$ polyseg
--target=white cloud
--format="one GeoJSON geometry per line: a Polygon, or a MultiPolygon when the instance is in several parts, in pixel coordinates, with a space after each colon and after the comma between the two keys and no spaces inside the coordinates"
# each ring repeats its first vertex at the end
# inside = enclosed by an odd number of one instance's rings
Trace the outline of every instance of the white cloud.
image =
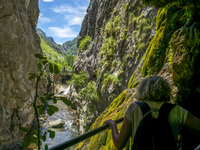
{"type": "Polygon", "coordinates": [[[43,17],[43,14],[41,14],[40,13],[38,22],[41,24],[43,24],[53,22],[53,20],[52,19],[47,17],[43,17]]]}
{"type": "Polygon", "coordinates": [[[76,7],[72,7],[68,5],[62,5],[64,6],[56,7],[52,8],[53,11],[57,13],[63,14],[65,15],[64,18],[68,23],[68,26],[77,25],[81,25],[82,22],[86,13],[86,11],[87,7],[83,6],[79,6],[77,5],[76,7]]]}
{"type": "Polygon", "coordinates": [[[88,8],[84,6],[82,6],[72,7],[68,5],[62,5],[64,6],[56,7],[52,8],[53,11],[57,13],[63,13],[78,14],[84,14],[86,9],[88,8]]]}
{"type": "Polygon", "coordinates": [[[49,27],[48,29],[50,30],[51,36],[62,38],[66,38],[77,37],[78,33],[78,32],[73,31],[71,28],[67,27],[62,28],[56,27],[49,27]]]}
{"type": "Polygon", "coordinates": [[[55,0],[42,0],[45,2],[53,2],[55,0]]]}
{"type": "Polygon", "coordinates": [[[70,15],[66,15],[65,18],[66,21],[67,19],[68,23],[67,25],[70,26],[77,25],[81,25],[82,22],[84,18],[84,16],[78,16],[70,15]]]}

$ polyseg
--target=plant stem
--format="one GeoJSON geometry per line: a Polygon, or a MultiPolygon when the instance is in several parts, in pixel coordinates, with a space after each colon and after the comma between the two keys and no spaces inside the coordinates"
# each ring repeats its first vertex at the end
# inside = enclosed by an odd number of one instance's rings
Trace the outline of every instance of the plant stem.
{"type": "Polygon", "coordinates": [[[36,83],[36,90],[34,102],[34,106],[33,104],[35,110],[36,120],[37,118],[37,122],[38,134],[37,132],[38,136],[38,150],[40,150],[40,135],[39,137],[40,133],[40,127],[39,116],[37,111],[37,107],[36,103],[38,95],[37,97],[38,87],[38,85],[40,78],[42,74],[42,72],[38,77],[36,83]]]}

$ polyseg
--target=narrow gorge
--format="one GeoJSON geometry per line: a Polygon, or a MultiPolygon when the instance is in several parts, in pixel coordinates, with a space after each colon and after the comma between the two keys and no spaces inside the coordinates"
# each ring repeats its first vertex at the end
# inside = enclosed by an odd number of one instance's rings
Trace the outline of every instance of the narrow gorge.
{"type": "MultiPolygon", "coordinates": [[[[80,113],[88,109],[89,116],[82,114],[80,123],[85,126],[89,120],[86,130],[91,130],[102,125],[104,121],[111,119],[115,120],[123,116],[131,103],[135,101],[136,87],[141,80],[148,76],[155,75],[159,75],[168,80],[172,89],[173,95],[172,103],[178,104],[200,118],[198,104],[200,93],[200,27],[199,16],[200,2],[193,0],[116,0],[91,0],[78,37],[77,48],[77,56],[73,65],[73,72],[71,90],[69,97],[73,106],[80,113]],[[90,90],[89,96],[93,96],[92,102],[83,99],[80,95],[87,97],[87,93],[83,93],[90,90]],[[76,75],[82,75],[81,85],[76,84],[76,75]]],[[[35,84],[34,80],[29,80],[29,73],[37,73],[37,61],[34,55],[43,53],[40,44],[40,38],[36,33],[36,26],[39,15],[38,0],[0,0],[0,149],[7,150],[14,149],[18,149],[22,144],[26,134],[18,129],[19,124],[28,129],[30,129],[34,121],[34,109],[32,105],[35,95],[35,84]]],[[[110,130],[106,130],[76,145],[76,150],[115,150],[115,148],[110,130]]],[[[185,145],[191,148],[193,148],[200,144],[199,139],[191,133],[182,133],[185,145]]],[[[42,82],[39,87],[41,92],[46,92],[46,84],[42,82]]],[[[126,149],[130,149],[131,144],[127,144],[126,149]]],[[[121,123],[117,127],[121,129],[121,123]]]]}

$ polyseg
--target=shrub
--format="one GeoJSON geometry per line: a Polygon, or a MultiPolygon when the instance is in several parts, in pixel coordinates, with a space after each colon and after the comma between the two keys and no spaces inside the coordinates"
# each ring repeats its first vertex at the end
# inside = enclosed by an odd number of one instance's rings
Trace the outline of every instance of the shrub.
{"type": "Polygon", "coordinates": [[[86,36],[86,34],[83,39],[79,42],[79,47],[77,47],[81,50],[85,50],[88,49],[88,48],[90,45],[92,41],[92,38],[90,36],[86,36]]]}
{"type": "Polygon", "coordinates": [[[72,79],[71,77],[71,82],[73,82],[76,89],[77,90],[79,91],[80,89],[87,85],[87,75],[85,71],[84,72],[80,71],[79,74],[73,74],[72,79]]]}
{"type": "Polygon", "coordinates": [[[85,88],[81,89],[79,93],[78,93],[81,98],[87,102],[87,106],[85,112],[83,109],[82,112],[85,116],[84,119],[84,121],[86,125],[85,127],[86,131],[87,131],[98,116],[99,96],[98,98],[97,91],[95,85],[96,84],[92,81],[90,81],[85,88]]]}

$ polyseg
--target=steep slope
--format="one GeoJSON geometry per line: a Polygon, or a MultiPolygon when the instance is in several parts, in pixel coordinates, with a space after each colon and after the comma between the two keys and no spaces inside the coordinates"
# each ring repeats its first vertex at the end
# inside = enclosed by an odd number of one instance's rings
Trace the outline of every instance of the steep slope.
{"type": "MultiPolygon", "coordinates": [[[[85,35],[92,37],[93,40],[88,49],[84,51],[79,50],[78,56],[79,60],[74,65],[74,71],[77,72],[88,67],[90,67],[89,78],[95,74],[95,69],[101,68],[97,74],[99,95],[107,101],[112,93],[109,91],[116,87],[125,91],[116,93],[114,97],[119,94],[117,98],[110,98],[112,102],[96,120],[90,129],[91,130],[102,125],[105,120],[110,119],[114,120],[123,116],[131,103],[135,101],[134,97],[138,83],[147,76],[154,74],[159,75],[169,80],[174,97],[172,102],[182,106],[200,118],[199,109],[197,104],[200,93],[200,71],[199,67],[200,55],[199,51],[200,43],[200,23],[198,19],[200,15],[198,11],[200,7],[199,1],[187,1],[183,0],[179,1],[174,0],[166,1],[143,0],[143,5],[141,1],[133,0],[135,1],[121,0],[113,2],[109,1],[102,1],[100,2],[92,0],[88,9],[88,13],[85,18],[80,35],[79,42],[83,39],[85,35]],[[106,80],[109,84],[104,87],[104,81],[112,71],[117,75],[117,69],[110,68],[110,65],[115,66],[116,61],[118,65],[119,60],[121,60],[120,66],[124,63],[123,71],[128,73],[124,72],[121,85],[117,86],[111,83],[112,79],[106,80]],[[155,6],[158,10],[156,21],[156,32],[153,30],[144,30],[144,24],[138,24],[144,21],[145,17],[150,18],[146,12],[149,12],[153,18],[154,14],[147,10],[155,10],[154,8],[144,6],[149,4],[155,6]],[[133,28],[124,28],[129,24],[130,16],[134,15],[133,28]],[[140,36],[147,32],[148,37],[147,40],[139,40],[140,36]],[[133,52],[133,58],[125,59],[126,54],[133,52]],[[120,14],[120,27],[117,28],[118,22],[117,14],[120,14]],[[143,41],[145,46],[140,45],[143,41]],[[120,55],[122,59],[115,56],[120,55]],[[107,94],[105,98],[102,93],[107,94]],[[120,35],[117,39],[115,35],[120,35]],[[141,13],[137,15],[140,9],[141,13]],[[151,35],[154,35],[153,39],[151,35]],[[93,63],[96,65],[91,65],[93,63]]],[[[106,130],[97,135],[79,144],[75,149],[100,150],[112,150],[116,149],[112,141],[111,130],[106,130]]],[[[199,139],[190,133],[183,133],[183,143],[187,145],[187,149],[192,149],[199,144],[199,139]]],[[[154,25],[154,19],[150,19],[148,23],[153,29],[154,25]]],[[[127,145],[127,149],[130,149],[130,145],[127,145]]],[[[121,124],[117,126],[120,130],[121,124]]]]}
{"type": "Polygon", "coordinates": [[[91,2],[84,20],[82,26],[79,36],[78,45],[78,59],[73,66],[73,70],[76,74],[80,71],[86,71],[88,75],[88,79],[97,78],[97,87],[98,95],[100,100],[100,108],[102,112],[111,102],[115,98],[127,87],[130,78],[133,73],[140,62],[141,58],[143,55],[155,33],[155,21],[157,10],[153,7],[144,7],[139,0],[133,1],[124,0],[108,1],[101,1],[93,0],[91,2]],[[87,44],[87,38],[89,41],[91,36],[92,41],[87,44]],[[80,48],[85,46],[83,45],[88,45],[88,48],[80,48]]]}
{"type": "Polygon", "coordinates": [[[65,51],[66,54],[71,55],[77,55],[76,49],[77,51],[77,45],[78,37],[74,38],[72,41],[68,41],[64,43],[63,43],[62,47],[65,51]]]}
{"type": "Polygon", "coordinates": [[[16,149],[20,149],[24,138],[26,133],[18,130],[19,125],[20,125],[29,129],[31,128],[35,115],[34,114],[34,109],[32,105],[34,99],[35,93],[35,80],[28,80],[29,76],[28,73],[37,73],[37,61],[33,54],[39,53],[42,54],[42,51],[40,47],[40,39],[36,33],[35,28],[39,15],[38,0],[20,0],[16,1],[10,0],[0,0],[0,149],[9,150],[16,149]]]}
{"type": "Polygon", "coordinates": [[[46,57],[47,56],[49,62],[54,63],[58,66],[60,70],[63,70],[66,65],[67,65],[65,61],[64,55],[55,49],[54,48],[53,46],[52,48],[53,43],[51,42],[50,42],[41,36],[39,35],[41,42],[40,44],[43,51],[43,53],[46,57]],[[52,44],[49,44],[50,43],[52,44]]]}
{"type": "Polygon", "coordinates": [[[36,28],[37,33],[41,36],[40,37],[44,38],[43,39],[43,41],[46,41],[44,42],[52,48],[52,49],[58,53],[59,53],[63,54],[64,52],[64,50],[61,45],[57,44],[52,37],[50,37],[46,36],[46,33],[40,29],[38,28],[36,28]]]}
{"type": "Polygon", "coordinates": [[[55,44],[56,44],[56,43],[52,37],[50,37],[46,36],[46,33],[39,28],[36,28],[36,30],[37,34],[38,34],[47,40],[55,44]]]}
{"type": "Polygon", "coordinates": [[[45,32],[38,28],[36,30],[38,35],[39,35],[41,42],[40,44],[44,55],[47,56],[49,62],[50,62],[57,65],[61,71],[66,70],[64,71],[70,72],[72,71],[72,67],[74,56],[76,53],[77,38],[73,39],[72,41],[68,41],[63,44],[62,46],[56,43],[52,37],[48,37],[45,32]]]}

